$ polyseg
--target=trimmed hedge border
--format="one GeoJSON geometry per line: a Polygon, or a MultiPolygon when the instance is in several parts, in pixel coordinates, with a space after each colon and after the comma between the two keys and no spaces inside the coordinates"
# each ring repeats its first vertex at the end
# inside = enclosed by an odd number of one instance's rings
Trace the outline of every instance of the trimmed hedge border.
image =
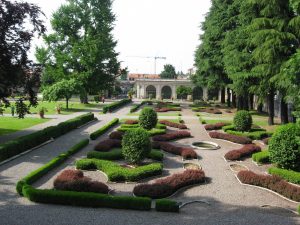
{"type": "Polygon", "coordinates": [[[187,131],[176,131],[174,132],[161,135],[157,135],[153,137],[153,141],[169,141],[179,139],[191,137],[191,133],[187,131]]]}
{"type": "MultiPolygon", "coordinates": [[[[156,199],[156,203],[155,207],[156,211],[165,212],[174,212],[178,213],[179,211],[179,204],[175,201],[174,201],[167,199],[158,199],[157,201],[156,199]]],[[[299,208],[300,210],[300,207],[299,208]]]]}
{"type": "Polygon", "coordinates": [[[102,127],[96,131],[90,134],[90,138],[91,140],[95,140],[103,134],[108,130],[115,125],[119,123],[119,119],[117,118],[114,119],[107,124],[102,127]]]}
{"type": "Polygon", "coordinates": [[[213,130],[219,130],[223,128],[225,126],[231,125],[228,123],[219,122],[219,123],[212,124],[208,124],[204,126],[205,129],[210,131],[213,130]]]}
{"type": "MultiPolygon", "coordinates": [[[[147,132],[152,136],[158,135],[162,135],[166,134],[166,129],[159,129],[156,128],[152,129],[148,131],[147,132]]],[[[132,127],[128,128],[130,127],[123,128],[125,127],[121,127],[116,130],[120,132],[125,132],[129,130],[136,129],[140,128],[138,127],[132,127]]]]}
{"type": "Polygon", "coordinates": [[[254,144],[246,144],[248,145],[244,145],[242,148],[230,151],[226,153],[224,157],[225,157],[226,160],[232,160],[230,161],[237,160],[238,160],[245,157],[250,156],[254,153],[262,151],[260,150],[262,149],[258,146],[254,144]]]}
{"type": "Polygon", "coordinates": [[[112,111],[117,109],[127,104],[132,102],[132,100],[130,99],[123,99],[117,102],[112,103],[103,107],[103,113],[106,114],[108,112],[112,112],[112,111]]]}
{"type": "Polygon", "coordinates": [[[289,182],[300,185],[300,172],[296,172],[296,171],[289,170],[273,167],[272,167],[268,169],[268,173],[274,175],[276,175],[289,182]]]}
{"type": "Polygon", "coordinates": [[[252,142],[253,141],[249,138],[241,136],[234,135],[225,133],[215,132],[209,132],[210,137],[212,138],[221,139],[229,141],[240,144],[251,144],[252,142]]]}
{"type": "Polygon", "coordinates": [[[298,214],[300,214],[300,204],[298,207],[298,214]]]}
{"type": "Polygon", "coordinates": [[[39,145],[51,139],[52,138],[56,138],[65,134],[70,131],[79,127],[95,119],[93,113],[88,113],[83,115],[82,115],[72,119],[62,122],[55,126],[51,126],[44,129],[25,136],[20,137],[2,144],[0,146],[0,162],[26,151],[39,145]]]}
{"type": "Polygon", "coordinates": [[[268,150],[264,150],[266,151],[262,151],[254,154],[252,156],[253,161],[254,161],[260,164],[265,164],[270,163],[270,159],[268,150]]]}
{"type": "Polygon", "coordinates": [[[50,171],[55,168],[59,166],[63,163],[73,155],[89,144],[89,141],[90,140],[86,139],[81,141],[72,147],[66,152],[62,153],[56,157],[54,158],[43,166],[33,171],[19,181],[18,182],[16,186],[16,189],[19,194],[22,195],[22,190],[24,185],[29,185],[35,182],[50,171]]]}
{"type": "Polygon", "coordinates": [[[175,123],[167,120],[160,120],[159,123],[164,124],[166,126],[177,128],[182,129],[187,129],[187,126],[183,124],[179,123],[175,123]]]}
{"type": "Polygon", "coordinates": [[[227,133],[230,134],[245,137],[247,137],[253,140],[261,140],[265,138],[271,137],[273,134],[273,132],[268,132],[264,129],[260,128],[252,128],[251,131],[247,132],[243,132],[235,130],[234,126],[232,125],[227,125],[229,126],[225,126],[221,129],[227,133]]]}
{"type": "Polygon", "coordinates": [[[131,107],[130,112],[130,113],[134,113],[135,112],[142,106],[148,103],[148,101],[143,101],[139,104],[135,105],[131,107]]]}
{"type": "Polygon", "coordinates": [[[83,160],[78,160],[76,163],[76,167],[77,169],[86,170],[92,170],[96,169],[101,171],[105,173],[110,181],[116,182],[127,181],[133,182],[141,180],[150,177],[154,176],[159,175],[162,173],[163,167],[161,163],[154,163],[147,165],[138,167],[134,169],[131,169],[125,168],[116,163],[109,161],[105,160],[93,159],[81,159],[83,160]]]}

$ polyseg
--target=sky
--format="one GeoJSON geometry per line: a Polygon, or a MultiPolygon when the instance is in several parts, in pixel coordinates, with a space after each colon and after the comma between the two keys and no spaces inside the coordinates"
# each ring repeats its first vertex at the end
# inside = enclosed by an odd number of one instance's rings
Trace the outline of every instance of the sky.
{"type": "MultiPolygon", "coordinates": [[[[166,57],[166,59],[157,59],[156,64],[156,74],[161,72],[164,64],[170,64],[174,65],[177,71],[182,71],[186,73],[188,69],[192,68],[194,63],[194,54],[196,47],[200,44],[199,37],[201,32],[200,25],[204,21],[205,15],[209,10],[211,4],[209,0],[114,0],[113,7],[113,11],[116,16],[115,27],[113,34],[118,43],[116,50],[120,54],[119,59],[122,63],[122,67],[128,67],[130,73],[142,73],[155,74],[155,62],[154,57],[166,57]]],[[[25,1],[39,5],[46,16],[45,20],[48,32],[51,32],[50,19],[53,12],[59,8],[59,6],[65,2],[64,0],[27,0],[25,1]]],[[[34,48],[43,44],[42,40],[36,38],[32,43],[32,48],[30,54],[30,58],[34,60],[34,48]]]]}

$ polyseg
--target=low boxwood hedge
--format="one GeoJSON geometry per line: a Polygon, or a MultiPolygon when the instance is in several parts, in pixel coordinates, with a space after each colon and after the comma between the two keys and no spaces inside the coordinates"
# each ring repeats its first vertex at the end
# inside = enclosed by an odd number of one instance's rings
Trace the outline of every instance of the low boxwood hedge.
{"type": "Polygon", "coordinates": [[[298,207],[298,214],[300,214],[300,204],[298,207]]]}
{"type": "Polygon", "coordinates": [[[260,128],[253,128],[248,132],[243,132],[235,130],[234,126],[232,125],[228,125],[230,126],[224,126],[223,129],[226,133],[239,136],[247,137],[253,140],[261,140],[268,137],[272,136],[273,133],[272,132],[268,132],[264,129],[260,128]]]}
{"type": "Polygon", "coordinates": [[[94,193],[80,192],[67,191],[47,190],[36,189],[29,185],[24,185],[23,189],[23,193],[25,197],[34,202],[42,203],[55,204],[67,205],[87,207],[104,207],[120,209],[146,210],[151,210],[151,199],[143,197],[119,196],[113,196],[105,194],[94,193]]]}
{"type": "Polygon", "coordinates": [[[43,176],[53,169],[57,167],[67,160],[69,157],[76,153],[89,144],[89,141],[90,140],[86,139],[81,141],[72,147],[66,152],[61,154],[58,156],[54,158],[43,166],[35,170],[30,173],[25,177],[19,181],[18,182],[16,186],[16,189],[19,194],[22,195],[22,189],[25,184],[29,185],[35,182],[43,176]]]}
{"type": "Polygon", "coordinates": [[[259,152],[252,155],[252,157],[253,161],[254,161],[261,164],[270,163],[269,151],[265,150],[266,151],[259,152]]]}
{"type": "Polygon", "coordinates": [[[122,100],[121,100],[117,102],[112,103],[108,105],[105,105],[103,108],[103,113],[106,114],[108,112],[112,112],[112,111],[117,109],[127,104],[132,102],[132,100],[130,99],[124,99],[122,100]]]}
{"type": "Polygon", "coordinates": [[[155,207],[156,211],[165,212],[179,212],[179,204],[175,201],[167,199],[159,199],[155,201],[157,202],[156,203],[155,207]]]}
{"type": "Polygon", "coordinates": [[[159,175],[162,173],[163,167],[161,163],[154,163],[139,167],[131,169],[125,168],[116,163],[110,161],[94,159],[81,159],[83,160],[78,160],[76,163],[76,167],[77,169],[86,170],[92,170],[96,169],[101,171],[105,173],[110,181],[120,182],[121,181],[130,181],[132,182],[147,178],[152,176],[159,175]]]}
{"type": "MultiPolygon", "coordinates": [[[[130,129],[138,128],[140,127],[139,124],[121,124],[121,128],[130,129]]],[[[155,128],[158,129],[166,129],[166,125],[158,123],[155,128]]]]}
{"type": "Polygon", "coordinates": [[[292,183],[299,184],[300,186],[300,172],[295,171],[291,170],[282,169],[274,167],[272,167],[268,169],[268,172],[273,175],[276,175],[292,183]]]}
{"type": "Polygon", "coordinates": [[[131,113],[135,112],[142,106],[148,103],[150,101],[142,101],[140,104],[134,105],[131,107],[130,112],[131,113]]]}
{"type": "Polygon", "coordinates": [[[28,135],[17,138],[0,145],[0,162],[26,151],[39,145],[51,139],[52,138],[56,138],[64,134],[85,124],[90,121],[94,120],[94,113],[88,113],[77,117],[58,124],[58,125],[45,128],[45,129],[38,131],[28,135]]]}
{"type": "MultiPolygon", "coordinates": [[[[112,160],[119,160],[124,159],[124,158],[122,154],[122,150],[120,149],[114,149],[108,152],[105,152],[91,151],[87,153],[87,158],[92,159],[112,160]]],[[[148,156],[146,157],[148,158],[159,161],[162,161],[164,156],[162,152],[161,151],[152,149],[148,156]]]]}
{"type": "MultiPolygon", "coordinates": [[[[152,130],[146,131],[152,136],[166,134],[166,129],[160,129],[154,128],[152,130]]],[[[125,132],[132,129],[137,129],[140,127],[121,127],[117,129],[117,131],[124,132],[125,132]]]]}
{"type": "Polygon", "coordinates": [[[102,127],[94,132],[90,134],[90,139],[93,140],[97,139],[99,137],[112,127],[120,122],[119,121],[119,120],[120,119],[116,118],[114,119],[107,124],[102,127]]]}

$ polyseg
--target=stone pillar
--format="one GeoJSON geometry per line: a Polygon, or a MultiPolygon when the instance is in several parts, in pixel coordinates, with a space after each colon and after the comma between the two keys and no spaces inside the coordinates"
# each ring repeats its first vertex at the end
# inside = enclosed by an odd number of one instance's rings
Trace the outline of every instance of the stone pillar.
{"type": "Polygon", "coordinates": [[[206,87],[201,88],[203,89],[203,100],[206,101],[208,100],[208,88],[206,87]]]}
{"type": "Polygon", "coordinates": [[[140,86],[138,83],[136,86],[136,98],[139,99],[140,99],[140,86]]]}
{"type": "Polygon", "coordinates": [[[221,89],[219,90],[218,101],[221,102],[222,96],[222,90],[221,89]]]}
{"type": "Polygon", "coordinates": [[[157,85],[155,86],[156,90],[156,98],[157,100],[161,100],[161,85],[157,85]]]}
{"type": "Polygon", "coordinates": [[[172,97],[175,101],[177,99],[176,88],[177,88],[176,85],[172,85],[171,90],[172,88],[172,97]]]}

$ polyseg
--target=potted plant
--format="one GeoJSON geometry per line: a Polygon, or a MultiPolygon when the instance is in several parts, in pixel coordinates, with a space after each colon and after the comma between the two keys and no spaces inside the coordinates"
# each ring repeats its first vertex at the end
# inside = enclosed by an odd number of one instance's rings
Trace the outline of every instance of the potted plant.
{"type": "Polygon", "coordinates": [[[57,114],[61,114],[62,104],[57,104],[59,105],[56,105],[55,109],[56,109],[57,114]]]}
{"type": "Polygon", "coordinates": [[[39,107],[39,115],[41,119],[43,119],[45,114],[46,111],[47,113],[47,109],[45,107],[41,107],[40,109],[39,107]]]}

